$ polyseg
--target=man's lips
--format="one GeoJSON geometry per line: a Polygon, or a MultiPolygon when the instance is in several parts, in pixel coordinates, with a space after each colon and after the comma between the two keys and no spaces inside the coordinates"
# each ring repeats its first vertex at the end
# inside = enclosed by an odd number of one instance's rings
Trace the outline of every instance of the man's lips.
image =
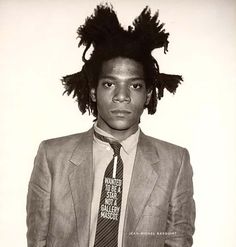
{"type": "Polygon", "coordinates": [[[111,112],[112,114],[123,115],[131,114],[131,111],[127,110],[117,109],[113,109],[115,110],[111,110],[111,112]]]}

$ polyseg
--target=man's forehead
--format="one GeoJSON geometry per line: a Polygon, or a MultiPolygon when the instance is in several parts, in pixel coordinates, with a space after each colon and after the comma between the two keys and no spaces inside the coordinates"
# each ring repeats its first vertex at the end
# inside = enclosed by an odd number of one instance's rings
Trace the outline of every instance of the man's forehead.
{"type": "Polygon", "coordinates": [[[117,57],[104,62],[103,62],[100,74],[100,78],[117,78],[117,77],[125,79],[126,78],[132,78],[143,79],[144,76],[142,64],[132,59],[120,57],[117,57]]]}

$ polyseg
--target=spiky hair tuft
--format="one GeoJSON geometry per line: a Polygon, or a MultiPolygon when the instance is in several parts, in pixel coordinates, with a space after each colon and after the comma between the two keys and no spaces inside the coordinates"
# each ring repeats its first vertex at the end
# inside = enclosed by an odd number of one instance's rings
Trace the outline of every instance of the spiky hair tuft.
{"type": "Polygon", "coordinates": [[[134,29],[133,34],[137,37],[139,37],[140,41],[141,42],[151,51],[156,48],[159,48],[164,47],[164,52],[168,51],[168,39],[169,33],[166,33],[164,28],[163,30],[164,23],[160,23],[158,19],[159,13],[157,12],[152,16],[151,17],[151,12],[147,5],[146,7],[137,18],[133,21],[134,29]]]}

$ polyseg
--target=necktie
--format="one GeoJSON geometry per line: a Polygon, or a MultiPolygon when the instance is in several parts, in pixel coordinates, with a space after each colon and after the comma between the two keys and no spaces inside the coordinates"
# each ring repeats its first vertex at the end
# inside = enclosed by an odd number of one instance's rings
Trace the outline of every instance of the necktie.
{"type": "Polygon", "coordinates": [[[109,143],[114,152],[112,159],[108,165],[104,174],[103,183],[98,214],[98,218],[95,239],[94,247],[118,247],[118,237],[119,221],[120,217],[122,196],[123,176],[123,162],[121,158],[120,153],[121,144],[117,141],[112,142],[107,138],[101,135],[94,131],[95,136],[102,141],[109,143]]]}

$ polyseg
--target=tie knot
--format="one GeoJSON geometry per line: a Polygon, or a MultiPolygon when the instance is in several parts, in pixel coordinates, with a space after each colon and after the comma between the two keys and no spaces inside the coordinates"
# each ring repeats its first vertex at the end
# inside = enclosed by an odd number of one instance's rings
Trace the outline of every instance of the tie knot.
{"type": "Polygon", "coordinates": [[[110,146],[111,146],[114,152],[114,156],[116,156],[120,155],[120,151],[121,145],[119,142],[110,142],[110,146]]]}
{"type": "Polygon", "coordinates": [[[114,156],[116,156],[120,155],[120,151],[121,145],[119,142],[115,141],[112,140],[102,135],[101,135],[95,131],[94,130],[94,134],[96,137],[97,138],[102,141],[105,142],[109,143],[114,152],[114,156]]]}

